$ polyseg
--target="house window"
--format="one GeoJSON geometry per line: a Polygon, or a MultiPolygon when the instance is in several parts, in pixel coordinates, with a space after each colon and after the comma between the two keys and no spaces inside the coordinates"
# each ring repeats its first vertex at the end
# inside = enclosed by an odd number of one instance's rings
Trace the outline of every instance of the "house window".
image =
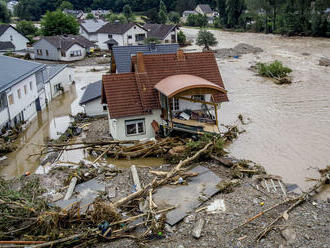
{"type": "Polygon", "coordinates": [[[10,35],[10,40],[13,41],[13,37],[14,36],[10,35]]]}
{"type": "Polygon", "coordinates": [[[4,93],[0,93],[0,111],[1,111],[7,107],[6,94],[4,93]]]}
{"type": "Polygon", "coordinates": [[[173,98],[172,106],[172,110],[179,110],[180,109],[179,106],[179,99],[175,98],[173,98]]]}
{"type": "Polygon", "coordinates": [[[43,56],[42,55],[42,49],[37,49],[37,55],[43,56]]]}
{"type": "Polygon", "coordinates": [[[203,95],[194,95],[193,97],[192,95],[192,99],[199,101],[205,101],[205,96],[203,95]]]}
{"type": "Polygon", "coordinates": [[[171,38],[172,43],[176,43],[176,36],[177,35],[173,34],[172,33],[171,38]]]}
{"type": "Polygon", "coordinates": [[[143,41],[145,38],[145,34],[144,33],[142,34],[136,34],[135,36],[135,40],[138,41],[143,41]]]}
{"type": "Polygon", "coordinates": [[[125,121],[126,133],[127,136],[132,135],[146,134],[145,133],[145,120],[143,119],[139,119],[135,120],[125,121]]]}
{"type": "Polygon", "coordinates": [[[73,76],[69,75],[69,81],[72,81],[72,77],[73,76]]]}
{"type": "Polygon", "coordinates": [[[21,90],[19,88],[17,91],[18,99],[22,98],[21,97],[21,90]]]}
{"type": "Polygon", "coordinates": [[[28,86],[24,85],[24,92],[26,96],[27,94],[27,87],[28,86]]]}
{"type": "Polygon", "coordinates": [[[47,49],[46,52],[46,56],[49,56],[49,53],[47,49]]]}
{"type": "Polygon", "coordinates": [[[165,40],[165,43],[169,43],[169,40],[165,40]]]}
{"type": "Polygon", "coordinates": [[[110,39],[114,37],[113,36],[112,34],[108,34],[108,38],[110,39]]]}
{"type": "Polygon", "coordinates": [[[15,104],[14,103],[14,101],[13,94],[9,94],[11,95],[8,95],[9,105],[15,104]]]}
{"type": "Polygon", "coordinates": [[[34,89],[33,88],[32,81],[29,82],[30,90],[34,89]]]}
{"type": "Polygon", "coordinates": [[[103,111],[106,111],[107,110],[107,106],[105,105],[103,105],[103,111]]]}
{"type": "Polygon", "coordinates": [[[128,35],[128,39],[132,39],[132,35],[128,35]]]}
{"type": "Polygon", "coordinates": [[[75,51],[71,51],[70,55],[71,57],[75,57],[82,56],[82,54],[81,50],[77,50],[75,51]]]}

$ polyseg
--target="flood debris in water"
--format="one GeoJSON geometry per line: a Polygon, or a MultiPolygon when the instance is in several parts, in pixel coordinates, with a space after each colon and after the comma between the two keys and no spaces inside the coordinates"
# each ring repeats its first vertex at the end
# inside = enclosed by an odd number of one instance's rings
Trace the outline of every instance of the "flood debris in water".
{"type": "Polygon", "coordinates": [[[330,66],[330,59],[325,57],[322,57],[319,61],[319,65],[322,66],[326,66],[324,67],[330,66]]]}
{"type": "Polygon", "coordinates": [[[254,54],[263,52],[263,49],[259,48],[260,47],[255,47],[245,43],[241,43],[232,48],[227,48],[219,49],[215,50],[216,54],[215,52],[216,57],[221,58],[238,58],[242,55],[252,53],[254,54]]]}

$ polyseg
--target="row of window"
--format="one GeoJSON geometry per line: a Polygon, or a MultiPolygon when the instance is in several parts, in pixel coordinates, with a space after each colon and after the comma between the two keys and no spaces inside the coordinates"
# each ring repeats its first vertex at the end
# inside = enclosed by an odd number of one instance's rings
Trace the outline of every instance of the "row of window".
{"type": "MultiPolygon", "coordinates": [[[[136,34],[135,36],[135,40],[138,41],[143,41],[145,39],[145,35],[144,33],[142,34],[136,34]]],[[[112,34],[108,34],[108,38],[111,39],[113,38],[113,35],[112,34]]],[[[127,38],[128,39],[132,39],[132,35],[128,35],[127,38]]]]}
{"type": "MultiPolygon", "coordinates": [[[[14,98],[14,93],[12,93],[8,95],[8,99],[9,105],[13,105],[15,103],[14,98]]],[[[18,89],[17,91],[17,95],[18,99],[21,99],[22,97],[21,89],[18,89]]],[[[28,93],[28,89],[27,85],[25,85],[23,86],[24,94],[27,95],[28,93]]],[[[30,92],[31,91],[33,90],[33,84],[31,80],[29,83],[30,92]]]]}
{"type": "MultiPolygon", "coordinates": [[[[82,54],[81,50],[74,50],[76,51],[71,51],[70,54],[71,58],[72,57],[82,56],[82,54]]],[[[43,54],[43,53],[42,49],[37,49],[37,55],[42,56],[43,54]]],[[[63,57],[67,56],[66,55],[66,54],[63,50],[61,53],[62,58],[63,57]]],[[[46,56],[49,56],[49,52],[50,51],[46,50],[45,51],[46,56]]]]}
{"type": "MultiPolygon", "coordinates": [[[[43,53],[42,49],[37,49],[37,55],[38,55],[42,56],[43,54],[43,53]]],[[[46,56],[49,56],[49,51],[47,50],[45,50],[46,56]]]]}

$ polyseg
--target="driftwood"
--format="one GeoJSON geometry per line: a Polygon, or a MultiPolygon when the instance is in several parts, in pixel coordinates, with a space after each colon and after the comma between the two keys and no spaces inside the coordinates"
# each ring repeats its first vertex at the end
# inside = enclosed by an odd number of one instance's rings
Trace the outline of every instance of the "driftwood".
{"type": "Polygon", "coordinates": [[[136,186],[136,190],[141,190],[142,186],[141,188],[141,185],[137,171],[136,167],[137,166],[133,165],[130,167],[133,179],[133,181],[136,186]]]}
{"type": "Polygon", "coordinates": [[[259,241],[264,237],[273,229],[275,224],[283,218],[285,219],[288,218],[288,213],[294,209],[296,207],[310,198],[310,194],[314,192],[321,187],[326,184],[327,180],[328,180],[327,175],[323,175],[325,176],[322,176],[318,183],[311,187],[308,191],[293,199],[294,203],[288,208],[283,212],[275,219],[260,232],[257,236],[256,240],[259,241]]]}
{"type": "Polygon", "coordinates": [[[182,161],[180,161],[178,165],[170,171],[169,171],[165,177],[157,181],[158,177],[155,177],[152,182],[147,185],[143,188],[119,200],[112,205],[117,208],[130,201],[144,194],[151,188],[153,188],[153,189],[165,184],[167,182],[180,171],[181,167],[182,167],[188,164],[196,159],[201,155],[207,151],[209,147],[214,143],[211,142],[207,144],[207,145],[192,156],[182,161]]]}

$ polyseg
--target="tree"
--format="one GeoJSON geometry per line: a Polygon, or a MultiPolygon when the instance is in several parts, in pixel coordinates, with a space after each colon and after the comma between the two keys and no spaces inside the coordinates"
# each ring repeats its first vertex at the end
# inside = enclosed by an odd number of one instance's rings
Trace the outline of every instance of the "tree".
{"type": "Polygon", "coordinates": [[[5,2],[4,1],[0,1],[0,24],[1,22],[5,23],[9,23],[10,21],[10,15],[11,17],[9,10],[8,10],[5,2]]]}
{"type": "Polygon", "coordinates": [[[194,9],[196,5],[195,0],[177,0],[176,7],[175,5],[175,10],[181,14],[186,10],[192,10],[194,9]]]}
{"type": "Polygon", "coordinates": [[[73,9],[73,4],[72,3],[67,1],[63,1],[60,5],[60,9],[62,10],[67,9],[71,9],[69,10],[73,9]]]}
{"type": "Polygon", "coordinates": [[[234,28],[238,23],[239,18],[245,9],[245,5],[244,0],[226,0],[226,4],[227,22],[227,27],[232,28],[234,28]]]}
{"type": "Polygon", "coordinates": [[[210,32],[206,30],[200,30],[198,34],[198,36],[196,40],[196,44],[199,46],[204,46],[204,49],[209,50],[211,46],[215,46],[219,43],[218,42],[214,35],[210,32]]]}
{"type": "Polygon", "coordinates": [[[78,34],[79,30],[79,24],[75,18],[62,12],[61,10],[56,10],[58,11],[51,12],[47,12],[41,21],[41,26],[42,34],[46,36],[58,35],[67,34],[78,34]]]}
{"type": "Polygon", "coordinates": [[[171,11],[173,12],[170,12],[168,16],[170,21],[175,24],[179,24],[180,22],[180,14],[177,12],[171,11]]]}
{"type": "Polygon", "coordinates": [[[95,18],[92,12],[89,12],[86,17],[86,19],[94,19],[95,18]]]}
{"type": "Polygon", "coordinates": [[[166,23],[168,18],[167,15],[167,10],[165,5],[163,1],[161,0],[160,1],[160,5],[158,15],[159,22],[162,24],[165,24],[166,23]]]}
{"type": "Polygon", "coordinates": [[[130,6],[131,5],[126,4],[123,8],[123,13],[127,20],[129,21],[130,19],[133,15],[132,10],[130,6]]]}
{"type": "Polygon", "coordinates": [[[177,35],[177,39],[179,44],[180,45],[182,46],[186,44],[186,37],[184,33],[182,33],[184,32],[180,30],[177,35]]]}
{"type": "Polygon", "coordinates": [[[220,17],[220,21],[223,25],[227,23],[227,19],[226,6],[226,1],[224,0],[217,0],[217,6],[219,13],[220,17]]]}
{"type": "Polygon", "coordinates": [[[34,25],[32,21],[27,21],[23,20],[23,21],[18,22],[16,28],[18,31],[30,39],[31,42],[32,38],[36,36],[38,32],[38,28],[34,25]]]}

